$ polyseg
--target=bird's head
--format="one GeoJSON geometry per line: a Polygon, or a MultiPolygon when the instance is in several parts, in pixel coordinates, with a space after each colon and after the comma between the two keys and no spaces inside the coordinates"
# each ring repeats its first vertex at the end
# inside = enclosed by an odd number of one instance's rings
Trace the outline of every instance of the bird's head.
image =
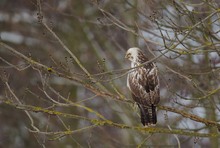
{"type": "Polygon", "coordinates": [[[129,48],[126,53],[125,58],[131,61],[132,62],[136,62],[139,54],[142,53],[140,49],[136,47],[131,47],[133,48],[129,48]]]}

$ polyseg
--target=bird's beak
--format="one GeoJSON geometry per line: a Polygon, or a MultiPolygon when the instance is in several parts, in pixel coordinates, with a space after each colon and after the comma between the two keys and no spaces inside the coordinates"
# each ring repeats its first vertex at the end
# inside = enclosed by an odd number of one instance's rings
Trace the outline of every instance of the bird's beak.
{"type": "Polygon", "coordinates": [[[124,58],[127,59],[129,58],[127,54],[126,54],[124,58]]]}

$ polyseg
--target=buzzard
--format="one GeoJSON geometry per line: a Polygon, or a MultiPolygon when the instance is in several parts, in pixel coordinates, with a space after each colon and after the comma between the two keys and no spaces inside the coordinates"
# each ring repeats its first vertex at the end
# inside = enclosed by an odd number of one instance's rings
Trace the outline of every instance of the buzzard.
{"type": "Polygon", "coordinates": [[[140,109],[141,121],[144,126],[152,126],[156,124],[157,123],[156,106],[159,102],[160,100],[159,81],[157,73],[157,69],[156,65],[152,62],[145,64],[148,60],[139,48],[134,47],[129,49],[128,50],[125,57],[126,58],[131,61],[131,69],[127,77],[127,85],[130,91],[131,91],[132,97],[137,104],[140,109]]]}

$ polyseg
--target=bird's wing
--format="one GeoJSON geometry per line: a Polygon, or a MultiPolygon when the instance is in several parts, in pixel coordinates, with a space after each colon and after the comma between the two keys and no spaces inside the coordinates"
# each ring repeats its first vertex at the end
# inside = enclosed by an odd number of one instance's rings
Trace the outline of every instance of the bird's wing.
{"type": "Polygon", "coordinates": [[[153,64],[149,65],[148,65],[141,67],[139,67],[133,70],[128,76],[128,86],[130,90],[135,97],[135,98],[133,97],[134,100],[139,103],[144,105],[145,104],[149,105],[158,103],[160,99],[159,94],[159,82],[157,74],[157,67],[153,64]]]}

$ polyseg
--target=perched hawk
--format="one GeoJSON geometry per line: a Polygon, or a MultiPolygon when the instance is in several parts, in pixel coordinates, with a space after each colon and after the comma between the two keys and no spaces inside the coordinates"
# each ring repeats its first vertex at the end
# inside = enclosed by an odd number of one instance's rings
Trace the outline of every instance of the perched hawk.
{"type": "Polygon", "coordinates": [[[155,125],[157,121],[156,109],[156,105],[159,103],[160,99],[159,85],[159,81],[157,73],[157,68],[155,64],[151,62],[144,65],[142,65],[140,64],[142,64],[148,61],[148,60],[139,48],[134,47],[129,49],[128,50],[125,57],[131,61],[131,68],[135,69],[131,69],[128,75],[127,80],[127,85],[130,91],[131,91],[132,97],[137,104],[140,109],[141,119],[141,121],[144,126],[148,126],[155,125]],[[140,65],[142,66],[138,67],[140,65]],[[133,68],[136,67],[138,68],[133,68]]]}

